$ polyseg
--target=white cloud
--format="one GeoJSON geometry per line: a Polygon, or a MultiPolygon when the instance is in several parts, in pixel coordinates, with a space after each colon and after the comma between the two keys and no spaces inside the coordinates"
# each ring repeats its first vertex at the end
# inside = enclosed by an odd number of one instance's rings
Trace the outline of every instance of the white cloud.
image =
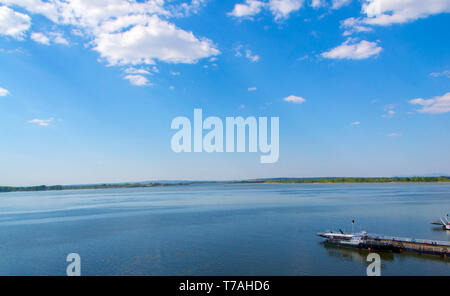
{"type": "Polygon", "coordinates": [[[379,25],[388,25],[396,23],[403,23],[413,21],[420,18],[424,18],[439,13],[450,12],[450,1],[446,0],[403,0],[405,1],[397,0],[364,0],[362,7],[362,12],[366,14],[367,18],[365,20],[366,24],[379,25]]]}
{"type": "Polygon", "coordinates": [[[437,96],[431,99],[426,99],[418,98],[411,100],[410,101],[411,104],[421,106],[421,109],[417,110],[420,113],[436,114],[440,114],[450,112],[450,92],[448,92],[442,96],[437,96]]]}
{"type": "MultiPolygon", "coordinates": [[[[234,17],[241,18],[247,18],[259,14],[264,9],[269,10],[274,16],[275,20],[287,19],[291,13],[299,10],[303,6],[304,0],[272,0],[266,1],[250,0],[246,0],[244,3],[236,4],[232,12],[228,13],[230,15],[234,17]]],[[[318,5],[316,4],[322,1],[318,0],[313,0],[314,5],[318,5]]]]}
{"type": "Polygon", "coordinates": [[[65,38],[64,37],[62,33],[58,32],[51,32],[50,35],[52,39],[52,41],[56,44],[69,45],[69,43],[67,39],[65,38]]]}
{"type": "Polygon", "coordinates": [[[352,122],[352,125],[359,125],[362,123],[359,121],[354,121],[356,122],[352,122]]]}
{"type": "Polygon", "coordinates": [[[49,32],[47,36],[46,34],[39,32],[35,32],[31,34],[30,38],[36,42],[46,45],[50,45],[51,43],[56,44],[69,45],[69,44],[68,40],[64,38],[62,33],[60,32],[49,32]]]}
{"type": "Polygon", "coordinates": [[[326,6],[326,4],[327,4],[325,0],[311,0],[310,6],[315,9],[319,9],[318,8],[326,6]]]}
{"type": "Polygon", "coordinates": [[[232,12],[228,13],[228,15],[236,17],[248,17],[253,16],[260,13],[262,9],[266,6],[266,3],[261,1],[253,0],[246,0],[245,3],[241,4],[236,4],[232,12]]]}
{"type": "MultiPolygon", "coordinates": [[[[38,0],[0,0],[0,2],[9,6],[15,5],[24,9],[30,13],[43,15],[54,22],[56,26],[72,26],[71,31],[73,35],[87,39],[86,46],[99,53],[101,57],[111,65],[128,66],[133,66],[145,64],[154,64],[158,61],[169,63],[195,63],[200,59],[212,57],[221,54],[211,40],[195,36],[193,33],[177,27],[169,19],[184,16],[197,12],[207,0],[192,0],[188,2],[178,3],[174,1],[152,0],[143,1],[115,0],[54,0],[50,1],[38,0]]],[[[69,44],[68,40],[59,33],[42,32],[41,35],[34,35],[34,39],[44,44],[56,43],[61,44],[69,44]]],[[[21,36],[21,32],[29,28],[29,24],[18,33],[14,33],[17,37],[21,36]]],[[[9,14],[11,9],[6,7],[1,7],[2,12],[8,10],[9,14]]],[[[25,19],[30,17],[21,14],[25,19]]],[[[1,29],[4,22],[0,22],[1,29]]],[[[8,32],[10,36],[13,32],[8,32]]]]}
{"type": "Polygon", "coordinates": [[[0,35],[10,36],[16,39],[21,40],[25,37],[25,32],[30,28],[31,24],[31,19],[28,15],[14,11],[14,10],[6,6],[0,6],[0,35]]]}
{"type": "Polygon", "coordinates": [[[10,92],[6,89],[0,87],[0,97],[6,96],[10,94],[10,92]]]}
{"type": "Polygon", "coordinates": [[[200,59],[220,54],[209,39],[198,39],[190,32],[179,29],[174,25],[154,15],[146,17],[146,22],[136,25],[127,31],[123,32],[103,33],[99,34],[93,42],[95,45],[94,50],[100,53],[100,55],[108,61],[110,65],[145,64],[154,64],[156,60],[172,63],[195,63],[200,59]]]}
{"type": "MultiPolygon", "coordinates": [[[[29,0],[1,0],[0,2],[9,6],[16,5],[22,7],[28,11],[33,14],[41,14],[53,21],[57,22],[62,12],[61,10],[67,7],[69,4],[64,5],[60,0],[53,1],[29,0]]],[[[66,16],[69,17],[69,15],[66,16]]]]}
{"type": "Polygon", "coordinates": [[[129,67],[124,70],[125,73],[130,74],[142,74],[147,75],[151,74],[148,70],[141,68],[129,67]]]}
{"type": "Polygon", "coordinates": [[[382,47],[378,46],[377,42],[371,42],[363,40],[358,42],[351,38],[348,38],[344,43],[337,47],[330,50],[330,51],[322,53],[322,56],[329,59],[364,59],[378,55],[382,51],[382,47]]]}
{"type": "Polygon", "coordinates": [[[340,27],[344,29],[345,29],[343,35],[346,36],[353,34],[353,33],[368,32],[372,31],[372,28],[371,28],[364,24],[363,20],[360,18],[356,18],[352,17],[346,19],[342,21],[340,27]]]}
{"type": "MultiPolygon", "coordinates": [[[[354,18],[354,17],[347,19],[341,23],[341,27],[346,29],[344,33],[344,36],[350,35],[355,33],[371,31],[370,25],[385,26],[398,23],[410,22],[436,14],[450,12],[450,1],[448,0],[393,0],[363,0],[362,11],[363,17],[354,18]]],[[[333,0],[333,8],[335,3],[348,2],[345,0],[333,0]]]]}
{"type": "MultiPolygon", "coordinates": [[[[123,23],[123,18],[132,15],[137,17],[150,14],[157,14],[166,16],[170,16],[171,12],[164,7],[164,1],[158,0],[148,0],[144,2],[121,0],[54,0],[50,1],[46,0],[0,0],[0,2],[10,6],[15,5],[19,6],[34,14],[39,14],[43,15],[55,23],[71,25],[87,29],[90,31],[96,30],[103,26],[108,20],[114,20],[119,23],[123,23]]],[[[175,10],[177,8],[171,5],[171,9],[175,10]]]]}
{"type": "Polygon", "coordinates": [[[297,104],[301,104],[307,101],[307,100],[301,97],[292,95],[290,96],[289,96],[283,99],[284,101],[297,104]]]}
{"type": "Polygon", "coordinates": [[[282,19],[286,19],[291,13],[296,11],[300,9],[303,5],[304,0],[270,0],[269,2],[269,6],[271,11],[274,15],[276,20],[282,19]]]}
{"type": "Polygon", "coordinates": [[[171,9],[172,14],[178,17],[187,16],[198,13],[201,7],[205,5],[208,0],[191,0],[191,2],[189,3],[182,3],[177,6],[172,6],[171,9]]]}
{"type": "Polygon", "coordinates": [[[246,58],[253,62],[258,62],[260,60],[260,56],[258,55],[253,54],[251,51],[252,50],[246,50],[246,58]]]}
{"type": "Polygon", "coordinates": [[[391,137],[399,137],[403,135],[399,133],[398,133],[391,133],[386,136],[391,137]]]}
{"type": "Polygon", "coordinates": [[[256,91],[257,89],[257,87],[250,87],[249,86],[248,91],[256,91]]]}
{"type": "MultiPolygon", "coordinates": [[[[257,62],[260,60],[260,56],[252,53],[252,51],[248,49],[246,49],[244,53],[246,58],[253,62],[257,62]]],[[[242,45],[240,45],[235,48],[235,56],[240,57],[244,56],[242,55],[244,54],[240,51],[242,50],[244,46],[242,45]]]]}
{"type": "Polygon", "coordinates": [[[351,0],[332,0],[332,9],[339,9],[344,6],[348,5],[353,1],[351,0]]]}
{"type": "Polygon", "coordinates": [[[430,74],[430,76],[435,77],[439,77],[443,76],[449,78],[450,78],[450,70],[444,70],[446,71],[439,72],[435,72],[430,74]]]}
{"type": "Polygon", "coordinates": [[[182,73],[178,72],[172,71],[171,70],[170,75],[174,76],[178,76],[182,73]]]}
{"type": "Polygon", "coordinates": [[[141,75],[131,75],[131,74],[124,77],[127,81],[128,79],[130,83],[136,86],[150,86],[152,85],[146,77],[141,75]]]}
{"type": "Polygon", "coordinates": [[[50,40],[47,36],[42,33],[36,33],[36,32],[31,34],[31,39],[35,41],[36,42],[46,45],[50,45],[50,40]]]}
{"type": "Polygon", "coordinates": [[[54,118],[50,118],[45,120],[43,119],[35,119],[28,121],[29,123],[38,125],[39,126],[45,127],[49,126],[52,121],[54,120],[54,118]]]}

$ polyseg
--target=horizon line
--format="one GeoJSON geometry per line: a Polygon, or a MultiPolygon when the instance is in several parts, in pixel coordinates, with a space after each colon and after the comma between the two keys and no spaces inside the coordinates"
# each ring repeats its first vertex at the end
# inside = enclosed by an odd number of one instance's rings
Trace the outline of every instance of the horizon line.
{"type": "Polygon", "coordinates": [[[421,175],[397,176],[373,176],[369,177],[353,176],[339,176],[317,177],[276,177],[262,178],[240,179],[224,179],[220,180],[204,179],[166,179],[138,181],[116,182],[101,182],[97,183],[71,184],[56,184],[48,185],[44,184],[34,185],[22,185],[18,186],[10,185],[0,185],[0,187],[19,188],[27,188],[44,186],[48,187],[57,186],[91,186],[114,185],[135,185],[140,184],[144,185],[149,184],[173,184],[198,183],[224,183],[261,181],[280,180],[311,180],[348,178],[359,179],[368,179],[375,178],[379,179],[384,178],[390,179],[397,178],[415,178],[413,177],[429,178],[450,177],[450,174],[440,174],[438,175],[425,174],[421,175]]]}

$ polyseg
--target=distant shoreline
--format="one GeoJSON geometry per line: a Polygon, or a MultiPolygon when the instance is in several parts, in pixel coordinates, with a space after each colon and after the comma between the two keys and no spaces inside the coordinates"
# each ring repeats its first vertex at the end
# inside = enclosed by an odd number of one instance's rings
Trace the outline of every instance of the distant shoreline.
{"type": "Polygon", "coordinates": [[[26,192],[49,191],[79,190],[88,189],[104,189],[127,188],[142,188],[157,187],[180,186],[185,186],[197,184],[349,184],[353,183],[358,184],[383,183],[450,183],[450,177],[446,176],[440,177],[396,177],[386,178],[382,177],[374,178],[349,178],[345,177],[339,178],[292,178],[264,179],[233,181],[196,181],[184,182],[162,183],[129,183],[111,184],[73,185],[58,185],[48,186],[44,185],[38,186],[19,187],[9,186],[0,186],[0,193],[13,192],[26,192]]]}

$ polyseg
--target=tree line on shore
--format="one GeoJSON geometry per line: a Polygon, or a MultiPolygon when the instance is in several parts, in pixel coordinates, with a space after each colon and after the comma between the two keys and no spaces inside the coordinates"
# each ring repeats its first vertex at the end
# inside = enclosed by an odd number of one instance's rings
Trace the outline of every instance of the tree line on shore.
{"type": "Polygon", "coordinates": [[[264,180],[263,183],[419,183],[442,182],[450,182],[450,177],[446,177],[386,177],[364,178],[347,177],[331,178],[315,178],[293,179],[278,179],[264,180]]]}
{"type": "Polygon", "coordinates": [[[38,186],[20,187],[4,186],[0,186],[0,193],[5,192],[25,192],[48,191],[74,190],[89,189],[100,189],[123,188],[141,188],[146,187],[169,186],[197,184],[232,183],[420,183],[443,182],[450,182],[450,177],[443,176],[441,177],[390,177],[360,178],[350,177],[328,178],[310,178],[288,179],[269,179],[253,180],[230,182],[200,182],[166,183],[134,183],[112,184],[75,185],[58,185],[48,186],[44,185],[38,186]]]}
{"type": "Polygon", "coordinates": [[[24,192],[47,191],[75,190],[88,189],[99,189],[122,188],[133,188],[154,187],[159,186],[182,185],[187,185],[184,183],[173,184],[151,183],[128,183],[126,184],[104,184],[82,185],[56,185],[50,186],[42,185],[38,186],[20,187],[4,186],[0,186],[0,192],[24,192]]]}

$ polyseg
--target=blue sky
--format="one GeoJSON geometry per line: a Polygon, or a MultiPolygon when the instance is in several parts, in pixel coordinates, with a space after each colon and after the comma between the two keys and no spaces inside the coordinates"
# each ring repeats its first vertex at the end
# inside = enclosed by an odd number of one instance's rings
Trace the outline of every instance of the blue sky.
{"type": "Polygon", "coordinates": [[[266,177],[381,176],[450,173],[450,29],[450,0],[411,1],[359,0],[260,0],[219,1],[215,0],[174,1],[78,0],[0,0],[0,131],[3,139],[0,148],[0,185],[72,184],[152,180],[223,179],[242,179],[266,177]],[[169,143],[175,132],[170,129],[171,121],[178,116],[193,117],[193,108],[202,108],[205,116],[280,116],[280,158],[276,164],[260,164],[260,153],[173,153],[169,143]]]}

